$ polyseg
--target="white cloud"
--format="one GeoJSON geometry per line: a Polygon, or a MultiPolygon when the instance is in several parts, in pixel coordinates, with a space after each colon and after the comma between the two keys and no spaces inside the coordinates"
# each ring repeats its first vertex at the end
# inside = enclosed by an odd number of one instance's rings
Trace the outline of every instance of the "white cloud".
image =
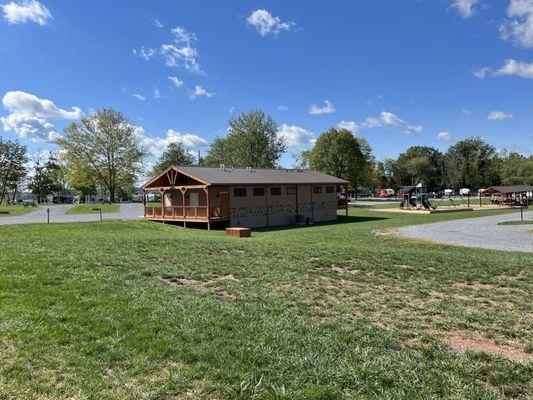
{"type": "Polygon", "coordinates": [[[194,45],[197,41],[196,35],[187,31],[184,27],[177,27],[172,29],[171,29],[174,39],[174,44],[165,44],[161,46],[161,53],[165,60],[165,65],[172,67],[181,65],[185,67],[189,72],[194,73],[201,74],[202,70],[197,60],[198,52],[194,45]]]}
{"type": "Polygon", "coordinates": [[[279,17],[275,17],[268,11],[264,9],[257,9],[250,14],[246,20],[248,24],[256,29],[262,37],[272,34],[273,36],[277,36],[280,32],[284,30],[288,31],[296,24],[293,22],[282,22],[279,17]]]}
{"type": "Polygon", "coordinates": [[[161,97],[160,90],[156,87],[154,87],[153,90],[153,99],[159,99],[161,97]]]}
{"type": "Polygon", "coordinates": [[[310,131],[298,126],[294,125],[283,124],[278,131],[278,136],[284,138],[288,147],[293,148],[303,148],[308,147],[313,144],[316,140],[315,135],[310,131]]]}
{"type": "Polygon", "coordinates": [[[204,97],[209,98],[215,95],[215,93],[209,92],[206,91],[202,86],[198,85],[196,85],[194,89],[194,90],[189,91],[189,97],[193,100],[199,97],[204,97]]]}
{"type": "Polygon", "coordinates": [[[174,130],[170,129],[166,132],[166,136],[164,138],[156,137],[148,137],[145,133],[143,127],[137,127],[137,133],[141,139],[144,147],[155,157],[160,157],[170,143],[178,142],[183,144],[184,147],[192,151],[207,147],[209,142],[197,135],[186,133],[187,134],[182,134],[174,130]]]}
{"type": "Polygon", "coordinates": [[[3,123],[4,131],[8,132],[12,130],[18,134],[22,138],[34,141],[55,141],[59,136],[55,128],[55,126],[43,118],[29,116],[22,114],[10,114],[5,117],[0,117],[0,121],[3,123]]]}
{"type": "Polygon", "coordinates": [[[509,17],[500,27],[500,31],[502,39],[511,41],[518,46],[526,48],[533,48],[533,0],[511,0],[507,10],[507,16],[509,17]]]}
{"type": "Polygon", "coordinates": [[[155,48],[146,48],[142,47],[138,50],[133,49],[133,53],[147,60],[157,56],[163,59],[165,64],[170,67],[176,67],[180,66],[186,68],[190,73],[202,74],[204,73],[198,62],[198,52],[194,44],[198,41],[195,34],[188,31],[182,27],[171,28],[173,43],[167,43],[155,48]]]}
{"type": "Polygon", "coordinates": [[[455,140],[455,139],[450,133],[446,132],[439,132],[436,139],[439,141],[443,141],[450,142],[455,140]]]}
{"type": "Polygon", "coordinates": [[[163,28],[164,26],[164,24],[157,19],[154,19],[153,22],[154,26],[156,26],[158,28],[163,28]]]}
{"type": "Polygon", "coordinates": [[[332,104],[329,100],[324,100],[325,105],[323,106],[325,107],[320,107],[314,104],[312,104],[308,112],[309,114],[314,115],[328,114],[333,113],[336,111],[332,104]]]}
{"type": "Polygon", "coordinates": [[[290,109],[290,108],[284,105],[279,105],[277,108],[278,110],[283,111],[289,111],[290,109]]]}
{"type": "Polygon", "coordinates": [[[43,26],[53,19],[53,18],[49,10],[41,3],[35,0],[24,0],[16,2],[12,1],[8,3],[1,5],[0,6],[3,10],[4,14],[4,19],[10,24],[22,24],[31,21],[43,26]]]}
{"type": "Polygon", "coordinates": [[[501,111],[491,111],[488,116],[487,119],[493,121],[503,121],[510,120],[514,119],[514,116],[510,114],[505,113],[501,111]]]}
{"type": "Polygon", "coordinates": [[[20,91],[10,91],[5,94],[2,100],[4,107],[10,112],[46,118],[78,119],[83,115],[80,108],[76,107],[72,107],[70,111],[59,108],[51,101],[46,99],[41,99],[34,95],[20,91]]]}
{"type": "Polygon", "coordinates": [[[378,117],[372,118],[367,118],[362,126],[367,128],[384,127],[389,127],[398,128],[402,129],[404,133],[411,134],[419,134],[422,130],[422,126],[419,125],[415,126],[408,123],[392,113],[384,111],[382,111],[378,117]]]}
{"type": "Polygon", "coordinates": [[[496,70],[491,69],[493,68],[486,67],[474,72],[475,76],[481,79],[485,78],[488,74],[494,77],[509,76],[516,76],[527,79],[533,79],[533,63],[528,63],[511,59],[505,61],[503,66],[496,70]]]}
{"type": "Polygon", "coordinates": [[[131,96],[135,97],[137,100],[141,101],[145,101],[146,99],[145,97],[138,93],[136,93],[131,96]]]}
{"type": "Polygon", "coordinates": [[[51,118],[56,119],[73,120],[81,118],[83,114],[80,108],[76,107],[72,107],[70,111],[57,107],[52,101],[45,99],[41,99],[34,95],[20,91],[10,91],[5,94],[2,100],[4,107],[10,114],[5,117],[0,118],[6,132],[12,130],[17,133],[20,137],[32,140],[41,140],[50,141],[55,140],[59,136],[53,124],[47,120],[51,118]]]}
{"type": "Polygon", "coordinates": [[[474,8],[479,2],[480,4],[480,0],[454,0],[451,5],[452,8],[455,8],[462,18],[467,19],[471,17],[475,14],[475,10],[474,8]]]}
{"type": "MultiPolygon", "coordinates": [[[[156,54],[156,50],[152,48],[144,49],[146,48],[142,47],[139,52],[139,54],[143,59],[148,60],[151,58],[156,54]]],[[[134,49],[134,54],[138,54],[137,53],[134,49]]]]}
{"type": "Polygon", "coordinates": [[[177,77],[175,76],[169,76],[168,79],[173,83],[175,87],[179,88],[180,87],[185,83],[177,77]]]}
{"type": "Polygon", "coordinates": [[[464,110],[463,108],[462,113],[464,116],[468,116],[472,115],[472,111],[465,109],[464,110]]]}
{"type": "Polygon", "coordinates": [[[358,132],[360,128],[358,124],[356,122],[352,121],[344,121],[344,120],[337,124],[337,126],[341,129],[345,129],[351,131],[352,133],[356,133],[358,132]]]}

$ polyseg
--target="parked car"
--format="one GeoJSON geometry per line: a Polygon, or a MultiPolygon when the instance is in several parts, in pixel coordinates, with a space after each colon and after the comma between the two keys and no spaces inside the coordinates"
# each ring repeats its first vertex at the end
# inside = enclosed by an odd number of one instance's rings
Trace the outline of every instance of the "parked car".
{"type": "Polygon", "coordinates": [[[357,191],[357,197],[359,198],[372,197],[372,192],[368,189],[361,189],[357,191]]]}
{"type": "Polygon", "coordinates": [[[377,196],[380,197],[388,198],[393,197],[395,196],[395,192],[394,189],[387,188],[383,188],[378,190],[377,196]]]}

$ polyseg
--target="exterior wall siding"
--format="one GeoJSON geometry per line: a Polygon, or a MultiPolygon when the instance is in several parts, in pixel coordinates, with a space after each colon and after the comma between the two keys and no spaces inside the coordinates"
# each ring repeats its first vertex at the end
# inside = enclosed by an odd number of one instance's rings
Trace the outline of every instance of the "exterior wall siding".
{"type": "Polygon", "coordinates": [[[230,207],[230,226],[240,226],[255,227],[294,224],[296,214],[303,215],[317,222],[323,221],[336,220],[337,216],[337,203],[336,192],[326,194],[325,185],[322,185],[322,193],[313,193],[312,185],[298,185],[298,195],[287,195],[287,186],[273,186],[233,186],[229,187],[230,207]],[[253,187],[261,187],[265,189],[265,196],[253,196],[253,187]],[[246,197],[235,196],[234,188],[246,188],[246,197]],[[270,187],[280,187],[282,192],[280,196],[271,196],[270,187]]]}

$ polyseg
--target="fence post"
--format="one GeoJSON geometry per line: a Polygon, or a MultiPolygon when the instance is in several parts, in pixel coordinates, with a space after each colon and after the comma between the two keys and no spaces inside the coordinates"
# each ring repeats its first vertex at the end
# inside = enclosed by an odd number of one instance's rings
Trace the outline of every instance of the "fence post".
{"type": "Polygon", "coordinates": [[[47,208],[47,224],[51,223],[50,222],[50,208],[47,208]]]}

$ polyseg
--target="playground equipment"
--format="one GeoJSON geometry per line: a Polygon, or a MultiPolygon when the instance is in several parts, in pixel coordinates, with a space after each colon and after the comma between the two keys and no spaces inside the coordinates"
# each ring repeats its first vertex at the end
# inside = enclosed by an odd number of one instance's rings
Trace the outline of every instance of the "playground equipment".
{"type": "Polygon", "coordinates": [[[434,210],[438,207],[432,205],[427,192],[427,188],[420,184],[416,186],[408,186],[404,187],[399,190],[399,196],[402,200],[400,207],[402,209],[421,210],[419,209],[434,210]]]}

